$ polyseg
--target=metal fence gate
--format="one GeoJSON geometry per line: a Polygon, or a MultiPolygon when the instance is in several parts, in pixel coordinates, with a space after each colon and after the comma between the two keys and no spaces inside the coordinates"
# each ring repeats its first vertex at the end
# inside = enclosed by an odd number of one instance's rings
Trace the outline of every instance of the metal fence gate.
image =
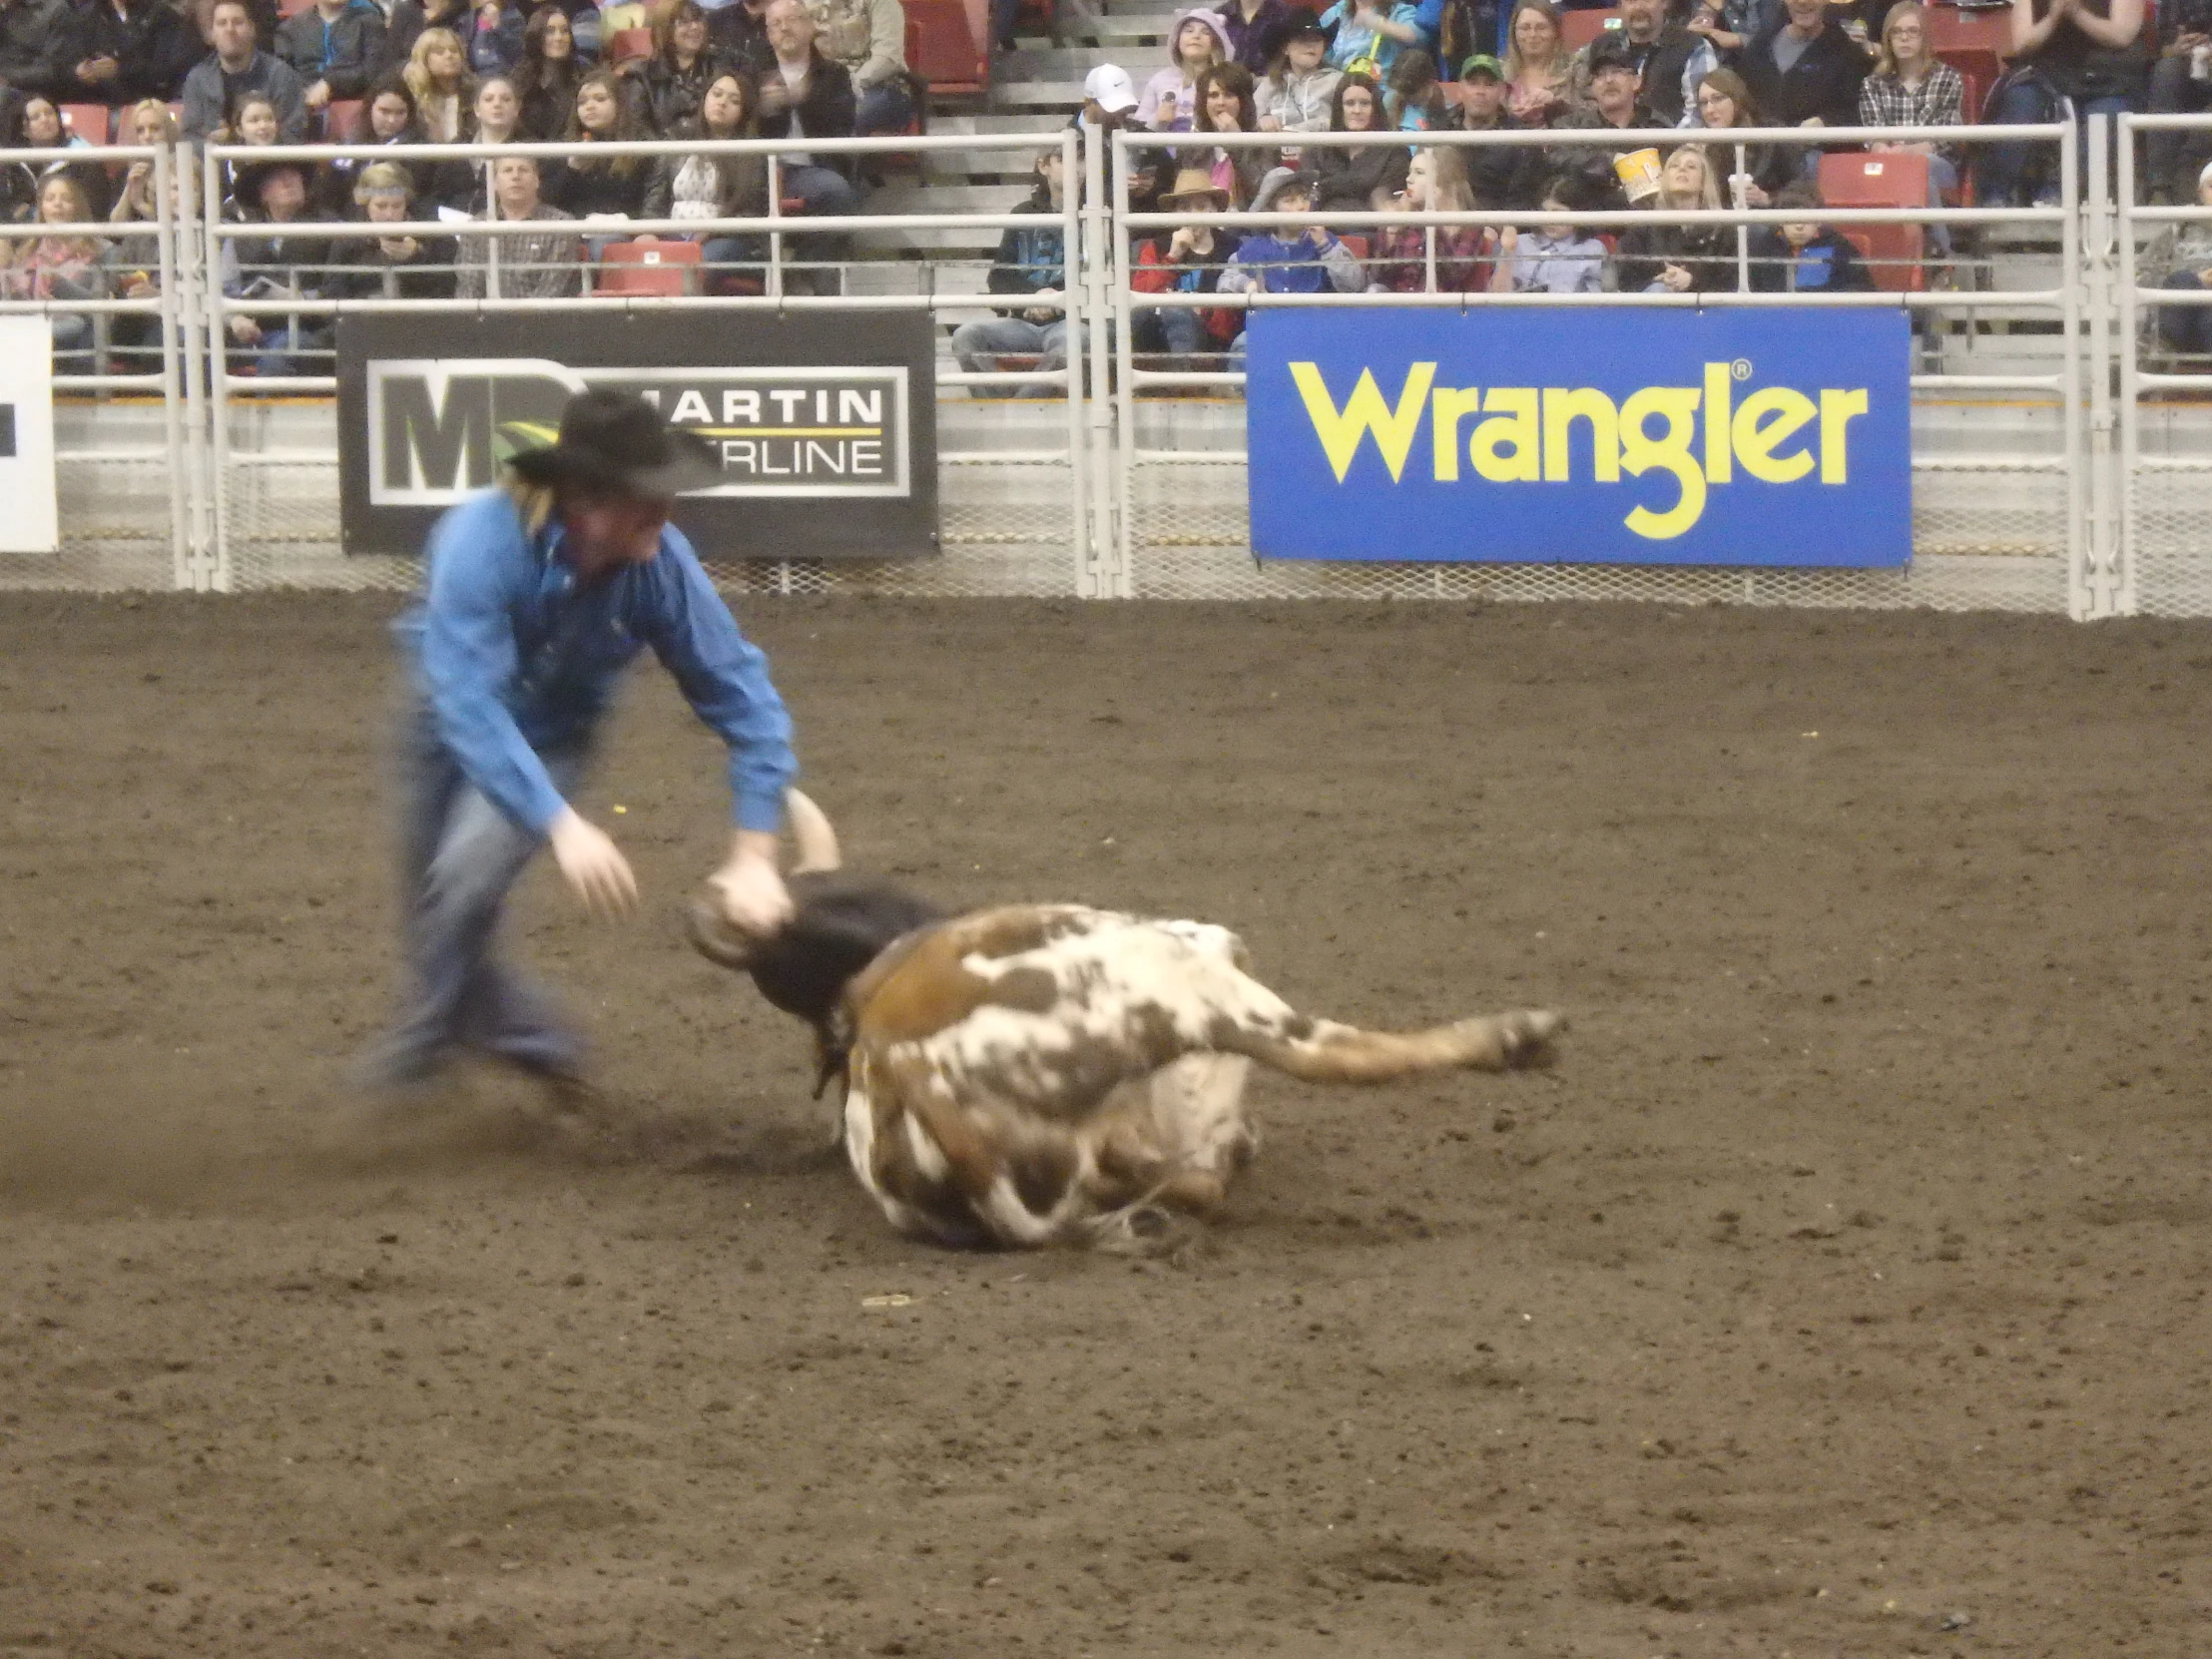
{"type": "MultiPolygon", "coordinates": [[[[2045,354],[2027,366],[1984,374],[1925,361],[1915,379],[1915,562],[1905,571],[1806,571],[1550,565],[1324,565],[1256,562],[1247,542],[1244,410],[1235,375],[1150,369],[1133,353],[1137,309],[1177,300],[1131,290],[1131,238],[1172,221],[1129,211],[1126,134],[1108,145],[1095,132],[823,142],[820,148],[1053,151],[1086,188],[1066,195],[1068,365],[1064,370],[941,371],[938,410],[942,554],[922,563],[866,564],[803,556],[709,560],[732,588],[761,593],[1183,598],[1645,599],[1793,605],[2032,610],[2076,616],[2212,614],[2212,364],[2167,349],[2158,318],[2181,306],[2212,319],[2212,294],[2167,289],[2159,250],[2190,232],[2212,242],[2212,210],[2137,203],[2131,161],[2146,131],[2212,132],[2212,117],[2128,117],[2078,134],[2069,126],[1945,129],[1953,143],[2042,142],[2055,152],[2056,200],[2035,209],[1826,211],[1828,221],[2036,224],[2056,243],[2049,274],[2017,287],[1869,296],[1971,332],[2025,330],[2045,354]],[[1054,377],[1065,395],[1050,403],[970,396],[988,385],[1054,377]]],[[[0,555],[0,586],[93,589],[404,588],[415,580],[414,560],[343,555],[338,549],[335,421],[329,377],[242,378],[232,372],[227,329],[240,314],[336,311],[340,303],[227,296],[220,278],[227,245],[242,232],[220,218],[225,171],[239,151],[103,150],[101,159],[154,168],[158,211],[136,230],[156,256],[138,296],[69,304],[110,318],[94,370],[56,378],[63,547],[57,555],[0,555]]],[[[919,309],[939,320],[980,313],[988,297],[940,281],[933,264],[901,265],[906,290],[678,298],[343,302],[347,308],[546,308],[552,325],[627,307],[692,307],[710,316],[765,306],[919,309]]],[[[1015,221],[997,213],[906,213],[839,221],[854,232],[993,232],[1015,221]]],[[[1344,295],[1345,303],[1530,303],[1526,295],[1344,295]]],[[[1429,134],[1422,143],[1536,142],[1510,135],[1429,134]]],[[[1495,223],[1514,216],[1429,214],[1411,224],[1495,223]]],[[[486,149],[423,146],[419,157],[489,157],[486,149]]],[[[51,311],[60,303],[9,299],[0,311],[51,311]]],[[[1726,216],[1738,228],[1779,217],[1747,210],[1726,216]]],[[[782,237],[775,218],[729,224],[782,237]]],[[[1696,302],[1725,304],[1756,297],[1706,293],[1696,302]]],[[[296,153],[318,161],[348,152],[321,147],[296,153]]],[[[1804,137],[1752,131],[1743,143],[1804,137]]],[[[1354,135],[1301,135],[1324,146],[1354,135]]],[[[63,228],[117,237],[107,225],[63,228]]]]}

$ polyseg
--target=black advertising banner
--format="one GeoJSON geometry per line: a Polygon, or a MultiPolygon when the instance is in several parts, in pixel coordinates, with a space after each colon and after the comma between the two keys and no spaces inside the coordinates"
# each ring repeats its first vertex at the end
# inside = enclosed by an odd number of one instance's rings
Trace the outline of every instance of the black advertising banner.
{"type": "Polygon", "coordinates": [[[933,341],[923,312],[694,312],[378,313],[340,316],[337,336],[342,545],[347,553],[415,553],[444,508],[493,482],[513,451],[552,441],[566,399],[589,386],[638,391],[720,456],[725,482],[680,497],[675,519],[706,558],[897,559],[937,551],[933,341]]]}

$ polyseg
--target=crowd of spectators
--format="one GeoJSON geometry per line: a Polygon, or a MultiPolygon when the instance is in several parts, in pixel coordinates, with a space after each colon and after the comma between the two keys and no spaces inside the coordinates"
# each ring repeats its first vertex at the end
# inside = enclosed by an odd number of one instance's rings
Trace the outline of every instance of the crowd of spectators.
{"type": "MultiPolygon", "coordinates": [[[[1154,73],[1094,72],[1079,121],[1160,135],[1133,190],[1136,205],[1191,217],[1135,249],[1140,289],[1707,291],[1729,286],[1853,289],[1868,278],[1848,240],[1820,226],[1819,144],[1735,144],[1732,128],[1941,127],[2130,109],[2212,109],[2212,0],[2011,0],[2009,68],[1977,112],[1957,71],[1935,56],[1921,0],[1619,0],[1617,17],[1576,51],[1555,0],[1226,0],[1177,12],[1154,73]],[[1803,208],[1807,218],[1742,243],[1733,231],[1637,224],[1602,236],[1547,221],[1512,232],[1387,226],[1351,238],[1297,225],[1241,238],[1210,218],[1230,209],[1295,215],[1432,209],[1570,212],[1728,206],[1803,208]],[[1438,131],[1556,131],[1603,141],[1458,149],[1421,144],[1438,131]],[[1388,135],[1360,147],[1300,146],[1301,133],[1388,135]],[[1208,142],[1228,133],[1282,136],[1260,148],[1208,142]]],[[[343,136],[392,155],[236,168],[223,212],[267,233],[234,241],[221,277],[237,297],[577,292],[584,261],[639,217],[707,218],[768,212],[769,174],[758,158],[594,158],[592,145],[648,138],[775,139],[781,211],[824,222],[857,211],[861,191],[846,160],[808,141],[905,130],[916,114],[900,0],[314,0],[278,16],[276,0],[0,0],[0,215],[26,227],[0,246],[7,293],[51,300],[146,292],[158,268],[139,238],[32,235],[35,225],[152,219],[152,175],[86,158],[9,164],[8,149],[81,147],[64,123],[70,105],[113,109],[117,139],[290,145],[343,136]],[[411,146],[450,141],[562,141],[581,152],[565,161],[412,161],[411,146]],[[453,223],[449,238],[332,238],[311,228],[339,219],[453,223]],[[466,221],[543,221],[529,236],[469,235],[466,221]]],[[[1005,234],[990,289],[1026,301],[961,330],[954,349],[972,364],[1012,353],[1065,362],[1059,219],[1070,187],[1047,157],[1031,204],[1041,224],[1005,234]]],[[[2047,200],[2057,182],[2045,147],[1887,144],[1925,156],[1932,206],[1971,188],[1981,204],[2047,200]]],[[[1171,356],[1232,352],[1240,310],[1148,309],[1143,340],[1171,356]]],[[[2155,133],[2144,148],[2144,189],[2152,201],[2200,201],[2208,146],[2190,133],[2155,133]]],[[[307,315],[271,326],[237,316],[232,344],[259,371],[285,373],[328,343],[307,315]]],[[[797,290],[830,282],[844,244],[830,225],[786,239],[797,290]]],[[[758,284],[763,239],[715,236],[703,250],[710,284],[758,284]]],[[[2176,286],[2212,277],[2201,237],[2168,249],[2176,286]]],[[[55,310],[56,347],[83,351],[91,319],[55,310]]],[[[2201,342],[2212,311],[2172,308],[2172,336],[2201,342]]],[[[1952,254],[1938,229],[1930,256],[1952,254]]]]}

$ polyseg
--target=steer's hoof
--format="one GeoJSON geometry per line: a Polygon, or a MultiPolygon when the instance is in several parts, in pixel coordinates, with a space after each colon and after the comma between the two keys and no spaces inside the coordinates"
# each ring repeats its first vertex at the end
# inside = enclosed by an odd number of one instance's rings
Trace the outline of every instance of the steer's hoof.
{"type": "Polygon", "coordinates": [[[1500,1017],[1497,1023],[1502,1064],[1506,1069],[1544,1069],[1553,1064],[1557,1057],[1554,1039],[1567,1027],[1564,1016],[1549,1010],[1518,1010],[1500,1017]]]}

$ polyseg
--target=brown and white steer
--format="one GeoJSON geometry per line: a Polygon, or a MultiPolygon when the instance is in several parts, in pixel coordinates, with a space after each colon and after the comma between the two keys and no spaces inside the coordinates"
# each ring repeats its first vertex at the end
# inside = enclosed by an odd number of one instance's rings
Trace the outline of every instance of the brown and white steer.
{"type": "Polygon", "coordinates": [[[893,885],[839,871],[834,832],[813,802],[793,791],[789,817],[801,851],[791,878],[797,918],[772,940],[748,939],[704,903],[693,908],[693,941],[709,958],[750,973],[769,1001],[815,1025],[824,1078],[843,1077],[842,1141],[856,1175],[899,1232],[949,1245],[1023,1247],[1071,1244],[1142,1253],[1170,1246],[1214,1213],[1258,1144],[1242,1100],[1252,1061],[1310,1082],[1370,1084],[1450,1068],[1496,1071],[1547,1064],[1560,1016],[1527,1009],[1398,1034],[1364,1030],[1301,1014],[1253,976],[1244,943],[1218,924],[1141,917],[1069,904],[1016,904],[947,918],[893,885]]]}

